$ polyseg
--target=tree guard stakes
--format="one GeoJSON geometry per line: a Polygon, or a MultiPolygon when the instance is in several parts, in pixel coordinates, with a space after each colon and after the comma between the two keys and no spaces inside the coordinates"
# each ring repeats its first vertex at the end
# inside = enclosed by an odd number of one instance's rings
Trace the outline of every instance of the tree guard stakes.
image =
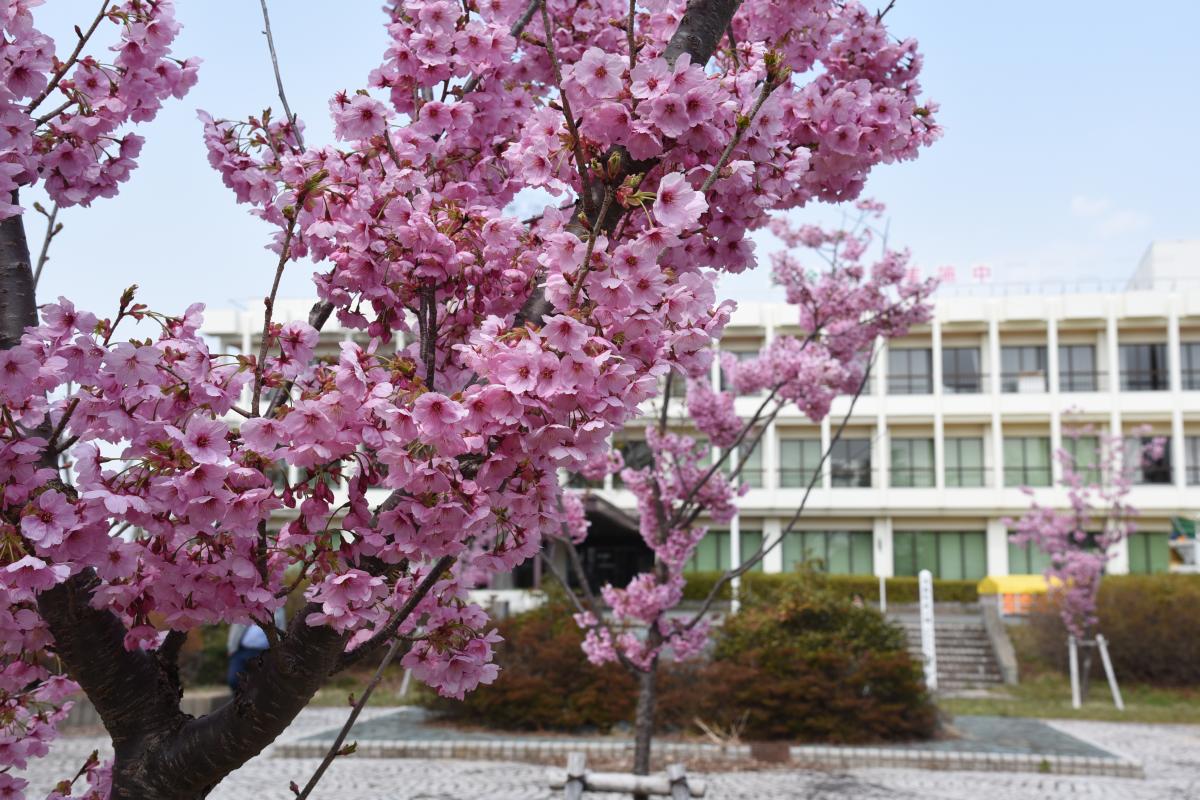
{"type": "Polygon", "coordinates": [[[1080,640],[1073,636],[1068,636],[1069,663],[1073,709],[1080,709],[1087,694],[1091,669],[1091,649],[1098,649],[1115,707],[1124,712],[1125,707],[1109,653],[1105,637],[1098,633],[1095,638],[1090,640],[1080,640]],[[1081,671],[1079,651],[1080,647],[1084,649],[1083,666],[1081,671]]]}
{"type": "Polygon", "coordinates": [[[586,757],[583,753],[570,753],[565,771],[557,771],[551,774],[549,782],[550,789],[563,789],[566,800],[583,800],[586,792],[616,792],[629,793],[639,796],[654,796],[669,797],[673,800],[685,800],[706,797],[707,786],[703,780],[687,777],[685,766],[676,764],[669,765],[665,773],[646,775],[615,773],[587,772],[586,757]]]}

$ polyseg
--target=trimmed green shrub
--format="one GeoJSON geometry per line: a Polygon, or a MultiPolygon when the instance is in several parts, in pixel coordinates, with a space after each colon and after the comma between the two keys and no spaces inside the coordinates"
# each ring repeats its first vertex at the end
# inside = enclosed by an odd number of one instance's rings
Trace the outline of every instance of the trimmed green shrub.
{"type": "MultiPolygon", "coordinates": [[[[810,572],[772,573],[751,572],[742,576],[742,591],[749,597],[767,597],[796,583],[805,581],[807,575],[818,574],[810,572]]],[[[879,582],[877,577],[865,575],[828,575],[822,577],[829,592],[848,599],[858,595],[868,602],[878,603],[879,582]]],[[[978,602],[977,582],[962,580],[934,580],[934,596],[936,602],[978,602]]],[[[887,597],[889,604],[918,603],[918,582],[916,577],[894,577],[886,579],[887,597]]],[[[686,575],[685,600],[700,601],[705,599],[722,573],[718,572],[693,572],[686,575]]],[[[720,599],[729,600],[730,591],[727,583],[720,592],[720,599]]]]}
{"type": "MultiPolygon", "coordinates": [[[[633,676],[620,665],[610,664],[598,667],[589,663],[581,650],[583,635],[571,618],[572,608],[564,595],[551,592],[544,606],[505,620],[497,626],[504,640],[496,649],[496,661],[502,670],[496,681],[469,693],[464,701],[448,700],[430,694],[423,697],[423,703],[447,720],[507,730],[607,731],[623,723],[632,723],[637,689],[633,676]]],[[[691,669],[670,665],[659,672],[659,729],[669,729],[690,719],[686,708],[692,679],[686,677],[691,669]]]]}
{"type": "MultiPolygon", "coordinates": [[[[1097,600],[1098,631],[1106,637],[1118,680],[1165,686],[1186,686],[1200,684],[1200,575],[1173,574],[1169,575],[1130,575],[1106,576],[1102,581],[1097,600]]],[[[1067,634],[1051,599],[1036,605],[1023,632],[1018,628],[1014,637],[1022,665],[1067,671],[1067,634]]],[[[1099,666],[1093,666],[1093,676],[1100,676],[1099,666]]]]}
{"type": "Polygon", "coordinates": [[[743,737],[758,740],[792,740],[855,743],[930,737],[937,727],[937,712],[926,692],[920,669],[908,655],[904,633],[873,608],[856,606],[835,588],[837,582],[813,575],[805,580],[786,582],[769,599],[755,598],[717,632],[712,662],[704,671],[704,691],[709,698],[704,712],[724,728],[744,724],[743,737]]]}

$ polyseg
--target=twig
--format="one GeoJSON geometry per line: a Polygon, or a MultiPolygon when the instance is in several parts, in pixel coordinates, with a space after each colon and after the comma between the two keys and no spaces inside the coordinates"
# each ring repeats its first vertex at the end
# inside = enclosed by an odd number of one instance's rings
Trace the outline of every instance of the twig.
{"type": "Polygon", "coordinates": [[[823,473],[823,468],[831,453],[834,444],[838,442],[846,427],[857,403],[864,391],[869,380],[871,366],[879,353],[877,351],[866,369],[863,379],[837,429],[831,439],[830,447],[826,450],[809,480],[805,493],[793,517],[772,544],[767,546],[765,540],[753,555],[736,568],[726,571],[714,584],[698,610],[685,626],[690,629],[699,623],[719,594],[724,585],[747,572],[763,560],[767,554],[781,543],[787,534],[791,533],[805,510],[809,498],[817,480],[823,473]]]}
{"type": "Polygon", "coordinates": [[[264,25],[264,34],[267,40],[269,50],[277,86],[278,94],[286,116],[291,126],[297,142],[301,148],[304,148],[303,138],[297,122],[296,116],[291,109],[286,97],[272,32],[268,11],[267,0],[260,0],[264,25]]]}
{"type": "Polygon", "coordinates": [[[48,253],[50,245],[55,236],[61,231],[63,227],[61,223],[56,224],[56,220],[59,210],[59,206],[56,202],[47,217],[48,221],[46,230],[33,278],[33,283],[35,290],[38,285],[44,266],[48,260],[48,253]]]}
{"type": "Polygon", "coordinates": [[[629,13],[627,21],[627,37],[629,53],[629,67],[631,71],[636,67],[636,43],[635,28],[636,0],[629,0],[629,13]]]}
{"type": "Polygon", "coordinates": [[[606,187],[604,198],[600,210],[596,217],[587,243],[581,270],[574,283],[570,297],[570,304],[573,306],[583,285],[584,280],[589,272],[591,259],[596,241],[599,236],[606,215],[614,196],[613,187],[606,187]]]}
{"type": "MultiPolygon", "coordinates": [[[[343,742],[380,682],[387,668],[393,660],[404,640],[400,638],[395,638],[363,693],[362,697],[357,701],[326,755],[303,789],[297,795],[297,800],[305,800],[310,794],[335,758],[339,755],[343,742]]],[[[453,557],[447,556],[442,559],[422,582],[393,618],[397,627],[416,607],[419,602],[444,572],[444,567],[438,568],[449,559],[452,563],[453,557]]],[[[387,628],[392,626],[392,621],[389,621],[387,628]]]]}
{"type": "Polygon", "coordinates": [[[764,83],[757,98],[748,115],[737,120],[735,134],[727,144],[713,169],[701,186],[700,191],[703,195],[711,188],[718,178],[721,171],[731,158],[735,149],[739,144],[763,105],[769,96],[780,83],[769,74],[764,83]]]}
{"type": "MultiPolygon", "coordinates": [[[[594,204],[591,192],[590,178],[578,130],[575,123],[568,96],[563,87],[561,71],[556,55],[553,42],[553,33],[545,0],[541,0],[540,7],[545,33],[545,46],[551,65],[556,87],[558,91],[566,126],[572,139],[574,156],[581,181],[581,192],[585,215],[590,218],[594,209],[594,204]]],[[[605,215],[601,214],[600,219],[605,215]]]]}
{"type": "Polygon", "coordinates": [[[270,337],[269,335],[274,304],[284,268],[290,253],[290,245],[294,235],[299,209],[289,219],[270,294],[265,299],[264,321],[258,359],[255,366],[251,412],[255,417],[259,416],[263,373],[270,337]]]}
{"type": "Polygon", "coordinates": [[[27,113],[31,114],[50,94],[58,85],[78,59],[84,47],[101,22],[106,16],[110,0],[104,0],[99,12],[87,30],[80,36],[76,46],[67,60],[63,62],[43,91],[36,96],[27,107],[27,113]]]}

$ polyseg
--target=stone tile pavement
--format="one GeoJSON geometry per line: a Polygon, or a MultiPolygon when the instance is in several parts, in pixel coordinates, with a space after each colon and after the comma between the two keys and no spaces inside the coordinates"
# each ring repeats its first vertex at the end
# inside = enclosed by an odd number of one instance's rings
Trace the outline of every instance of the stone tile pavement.
{"type": "MultiPolygon", "coordinates": [[[[1200,800],[1200,726],[1156,726],[1112,723],[1055,721],[1053,725],[1064,732],[1144,764],[1146,779],[1042,775],[1026,773],[960,772],[865,768],[840,771],[770,770],[708,775],[710,800],[978,800],[1051,800],[1062,798],[1129,800],[1200,800]]],[[[315,793],[314,800],[550,800],[555,796],[545,788],[546,768],[532,765],[494,762],[408,759],[357,759],[352,757],[337,760],[315,793]]],[[[303,783],[317,764],[317,759],[276,758],[268,752],[252,761],[216,788],[210,800],[288,800],[291,779],[303,783]]],[[[103,738],[74,735],[60,740],[49,758],[43,760],[25,777],[34,783],[30,798],[42,797],[55,781],[74,772],[92,749],[103,748],[103,738]]],[[[340,724],[346,711],[340,709],[312,709],[304,712],[282,740],[291,742],[340,724]]],[[[373,718],[390,712],[390,708],[365,712],[373,718]]]]}

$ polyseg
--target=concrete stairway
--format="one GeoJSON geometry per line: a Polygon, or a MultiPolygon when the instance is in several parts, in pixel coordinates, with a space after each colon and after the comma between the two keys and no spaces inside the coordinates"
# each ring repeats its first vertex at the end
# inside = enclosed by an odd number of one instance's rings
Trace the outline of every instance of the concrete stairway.
{"type": "MultiPolygon", "coordinates": [[[[938,687],[940,692],[952,692],[993,687],[1003,683],[1003,677],[987,632],[981,610],[968,604],[937,604],[935,608],[935,642],[938,666],[938,687]]],[[[922,663],[919,616],[916,606],[900,606],[889,610],[888,617],[903,628],[907,634],[910,652],[918,663],[922,663]]]]}

